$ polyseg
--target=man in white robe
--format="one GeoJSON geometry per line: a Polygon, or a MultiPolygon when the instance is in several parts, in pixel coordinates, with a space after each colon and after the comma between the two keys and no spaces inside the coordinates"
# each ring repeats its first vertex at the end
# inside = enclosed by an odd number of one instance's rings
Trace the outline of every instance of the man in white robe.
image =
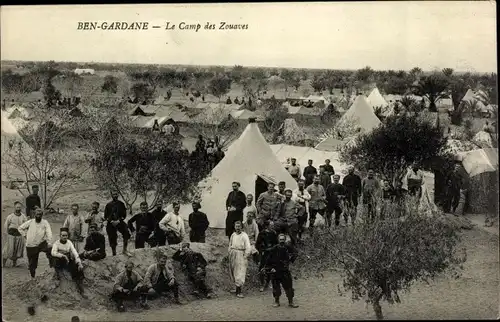
{"type": "Polygon", "coordinates": [[[241,289],[245,282],[247,266],[248,264],[248,258],[251,253],[251,244],[248,235],[242,231],[242,223],[238,220],[235,224],[235,232],[231,235],[228,249],[229,267],[231,281],[235,284],[235,290],[233,291],[237,297],[242,298],[244,297],[241,291],[241,289]]]}

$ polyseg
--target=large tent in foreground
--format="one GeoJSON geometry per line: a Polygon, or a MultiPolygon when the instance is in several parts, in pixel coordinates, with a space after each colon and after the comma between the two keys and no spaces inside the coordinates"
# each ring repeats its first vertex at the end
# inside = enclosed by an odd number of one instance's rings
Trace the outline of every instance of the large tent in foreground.
{"type": "MultiPolygon", "coordinates": [[[[213,169],[209,177],[199,184],[202,190],[201,199],[202,212],[206,213],[210,223],[210,227],[217,228],[224,228],[227,211],[225,206],[226,198],[231,190],[232,182],[236,181],[241,183],[240,190],[246,194],[252,194],[255,196],[266,190],[266,181],[271,180],[276,182],[285,181],[288,188],[294,189],[298,186],[295,181],[280,162],[260,131],[257,124],[254,119],[250,119],[246,128],[238,139],[231,145],[222,161],[213,169]]],[[[181,208],[180,212],[186,220],[189,214],[192,210],[190,205],[186,205],[181,208]]]]}
{"type": "Polygon", "coordinates": [[[351,107],[347,111],[341,118],[339,121],[339,124],[346,123],[350,123],[355,127],[366,133],[370,132],[381,124],[381,122],[375,114],[372,107],[369,104],[364,96],[359,95],[355,100],[351,107]]]}

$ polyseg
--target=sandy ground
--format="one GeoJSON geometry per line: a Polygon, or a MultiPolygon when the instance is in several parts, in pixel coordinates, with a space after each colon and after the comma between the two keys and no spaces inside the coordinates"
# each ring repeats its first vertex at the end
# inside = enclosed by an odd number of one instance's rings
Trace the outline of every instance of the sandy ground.
{"type": "MultiPolygon", "coordinates": [[[[50,321],[68,320],[76,314],[84,321],[183,320],[265,320],[290,319],[294,320],[313,319],[374,319],[373,310],[362,302],[352,302],[349,296],[340,296],[337,291],[337,286],[341,281],[340,275],[330,274],[321,279],[295,280],[296,300],[300,307],[296,309],[289,309],[284,305],[279,308],[273,308],[271,291],[262,294],[253,290],[247,290],[247,296],[243,299],[234,298],[224,290],[219,290],[217,299],[195,301],[182,306],[170,306],[160,310],[152,310],[143,312],[131,311],[124,314],[113,311],[56,311],[43,306],[37,306],[37,316],[31,318],[26,311],[26,304],[14,298],[4,297],[3,309],[5,321],[50,321]]],[[[498,317],[499,305],[498,235],[489,233],[478,226],[471,230],[463,232],[463,244],[467,249],[468,259],[464,266],[463,276],[457,280],[446,277],[441,277],[429,285],[418,283],[412,288],[410,294],[403,294],[401,305],[383,305],[384,313],[387,319],[490,319],[498,317]]],[[[29,278],[25,260],[20,262],[17,268],[6,267],[3,271],[3,290],[14,282],[29,278]]],[[[48,269],[48,262],[42,254],[39,270],[48,269]]],[[[53,231],[57,231],[62,223],[52,221],[53,231]]]]}

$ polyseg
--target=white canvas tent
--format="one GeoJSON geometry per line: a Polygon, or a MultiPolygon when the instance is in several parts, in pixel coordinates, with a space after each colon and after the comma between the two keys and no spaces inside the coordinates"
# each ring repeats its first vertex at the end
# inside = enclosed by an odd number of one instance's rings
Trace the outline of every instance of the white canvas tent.
{"type": "Polygon", "coordinates": [[[384,108],[388,107],[389,105],[383,97],[378,89],[378,88],[375,87],[371,92],[367,98],[367,100],[372,107],[376,107],[378,106],[384,108]]]}
{"type": "Polygon", "coordinates": [[[493,172],[498,170],[498,150],[494,148],[488,148],[484,149],[478,149],[467,152],[463,156],[462,164],[469,175],[471,177],[487,172],[493,172]]]}
{"type": "Polygon", "coordinates": [[[491,136],[488,132],[484,131],[480,131],[473,137],[472,141],[479,146],[483,148],[492,148],[493,146],[493,142],[491,136]]]}
{"type": "MultiPolygon", "coordinates": [[[[232,182],[236,181],[241,183],[240,190],[246,194],[255,194],[256,186],[256,181],[258,176],[272,178],[274,182],[285,181],[288,188],[295,189],[297,186],[296,182],[285,169],[278,159],[260,131],[257,124],[252,119],[240,137],[231,145],[222,161],[213,169],[210,176],[199,185],[202,190],[201,199],[201,211],[207,214],[210,223],[210,227],[217,228],[224,228],[227,211],[225,206],[225,202],[228,194],[231,190],[232,182]]],[[[189,214],[192,210],[190,205],[183,205],[180,212],[186,220],[189,214]]]]}
{"type": "Polygon", "coordinates": [[[339,121],[339,124],[346,122],[351,122],[357,127],[361,129],[361,131],[366,133],[370,132],[381,124],[381,122],[375,114],[372,107],[371,108],[369,104],[364,96],[359,95],[355,100],[351,107],[348,110],[341,118],[339,121]]]}
{"type": "Polygon", "coordinates": [[[475,97],[473,91],[470,89],[468,89],[468,90],[462,99],[462,101],[474,101],[475,99],[475,97]]]}

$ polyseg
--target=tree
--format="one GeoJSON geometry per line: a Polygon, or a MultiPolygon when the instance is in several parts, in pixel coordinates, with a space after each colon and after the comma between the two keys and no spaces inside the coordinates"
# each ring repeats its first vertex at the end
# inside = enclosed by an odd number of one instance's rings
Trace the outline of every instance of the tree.
{"type": "Polygon", "coordinates": [[[356,79],[357,80],[362,83],[367,83],[371,81],[374,75],[374,71],[373,70],[370,66],[367,66],[363,68],[356,71],[355,77],[356,79]]]}
{"type": "MultiPolygon", "coordinates": [[[[293,87],[294,80],[295,78],[295,74],[292,70],[288,69],[283,69],[280,74],[280,76],[284,81],[285,89],[286,93],[288,91],[288,87],[291,86],[293,87]]],[[[299,81],[299,86],[300,84],[300,79],[299,81]]]]}
{"type": "Polygon", "coordinates": [[[422,169],[432,169],[435,161],[439,159],[441,155],[441,150],[446,146],[446,141],[441,130],[437,128],[429,122],[409,115],[400,115],[398,116],[389,116],[382,125],[367,134],[363,134],[357,139],[356,144],[343,152],[341,156],[346,164],[352,164],[363,170],[370,168],[374,169],[377,173],[382,173],[393,181],[413,163],[419,164],[422,169]]]}
{"type": "Polygon", "coordinates": [[[104,92],[115,94],[117,93],[118,87],[118,83],[116,77],[115,77],[111,75],[106,75],[104,79],[104,82],[101,88],[101,91],[104,92]]]}
{"type": "Polygon", "coordinates": [[[143,82],[137,82],[132,85],[131,90],[131,91],[135,97],[136,98],[137,98],[139,102],[148,101],[149,101],[153,98],[154,94],[154,89],[150,87],[147,83],[143,82]]]}
{"type": "Polygon", "coordinates": [[[219,75],[214,77],[210,80],[210,81],[208,85],[208,90],[209,92],[220,100],[222,96],[230,92],[232,80],[228,77],[224,75],[219,75]]]}
{"type": "Polygon", "coordinates": [[[417,102],[417,100],[410,96],[404,96],[400,101],[401,105],[405,108],[406,111],[415,114],[413,115],[417,115],[420,113],[425,109],[425,105],[422,105],[421,102],[417,102]]]}
{"type": "Polygon", "coordinates": [[[268,83],[267,79],[261,79],[252,77],[248,77],[242,81],[243,87],[243,91],[245,95],[253,100],[255,100],[259,97],[261,92],[265,90],[267,87],[268,83]]]}
{"type": "Polygon", "coordinates": [[[439,212],[433,211],[423,214],[412,200],[408,200],[401,210],[392,204],[387,207],[384,220],[364,221],[352,227],[317,234],[304,246],[307,256],[299,256],[295,264],[300,268],[299,274],[306,270],[310,273],[312,264],[314,271],[320,274],[324,271],[338,270],[343,278],[342,284],[336,287],[341,296],[349,292],[353,301],[363,299],[371,305],[378,320],[384,319],[381,304],[383,300],[390,304],[401,303],[400,296],[416,282],[423,281],[428,283],[440,275],[446,275],[458,279],[467,256],[465,248],[459,247],[460,237],[458,229],[445,220],[439,212]]]}
{"type": "Polygon", "coordinates": [[[16,101],[18,101],[26,95],[32,92],[40,89],[42,84],[39,75],[33,72],[23,75],[12,72],[13,71],[9,69],[5,71],[2,71],[1,75],[2,91],[3,91],[16,101]]]}
{"type": "Polygon", "coordinates": [[[52,79],[48,78],[47,77],[46,82],[43,91],[44,98],[46,105],[48,108],[52,107],[56,105],[57,101],[59,101],[61,97],[61,95],[60,91],[56,89],[52,83],[52,79]]]}
{"type": "Polygon", "coordinates": [[[415,67],[410,70],[409,74],[411,77],[413,81],[418,81],[423,73],[422,69],[418,67],[415,67]]]}
{"type": "Polygon", "coordinates": [[[242,128],[239,128],[238,123],[228,114],[227,109],[221,108],[215,109],[207,109],[196,116],[196,122],[191,124],[190,128],[198,135],[202,135],[205,139],[209,138],[213,140],[218,137],[218,144],[223,148],[227,147],[232,142],[239,137],[242,132],[242,128]]]}
{"type": "Polygon", "coordinates": [[[454,69],[450,68],[444,68],[443,70],[442,68],[442,73],[447,77],[451,77],[454,72],[454,69]]]}
{"type": "Polygon", "coordinates": [[[130,73],[129,75],[132,79],[133,81],[147,84],[150,88],[153,94],[154,95],[157,89],[162,83],[164,79],[164,74],[158,69],[156,68],[152,69],[152,68],[145,71],[135,71],[130,73]]]}
{"type": "Polygon", "coordinates": [[[77,93],[81,92],[81,87],[83,83],[83,78],[79,75],[71,71],[63,74],[62,83],[63,93],[65,97],[69,97],[70,98],[74,97],[77,93]]]}
{"type": "Polygon", "coordinates": [[[311,86],[315,92],[320,93],[324,90],[325,86],[325,81],[321,76],[317,75],[315,75],[312,80],[311,82],[311,86]]]}
{"type": "Polygon", "coordinates": [[[330,94],[333,94],[333,90],[340,82],[341,84],[341,75],[338,75],[335,71],[331,70],[327,70],[323,75],[324,82],[325,86],[329,91],[330,94]]]}
{"type": "Polygon", "coordinates": [[[240,82],[244,75],[245,71],[243,66],[239,65],[235,65],[231,71],[230,75],[233,80],[238,83],[240,82]]]}
{"type": "Polygon", "coordinates": [[[424,77],[420,80],[415,88],[415,93],[420,96],[425,96],[430,102],[429,109],[432,113],[437,111],[436,103],[441,99],[448,95],[444,92],[447,88],[448,84],[448,80],[443,76],[434,72],[433,74],[424,77]]]}
{"type": "Polygon", "coordinates": [[[458,109],[461,102],[468,89],[468,88],[464,80],[459,78],[456,78],[450,82],[450,89],[452,101],[454,109],[454,111],[458,109]]]}
{"type": "Polygon", "coordinates": [[[102,183],[103,188],[118,191],[131,213],[133,204],[139,198],[148,203],[153,208],[157,200],[168,200],[186,198],[190,193],[194,185],[193,178],[193,169],[189,168],[189,152],[182,148],[182,143],[178,140],[170,138],[154,133],[142,139],[135,138],[129,135],[123,126],[119,125],[110,132],[109,126],[102,128],[97,137],[94,144],[95,160],[94,174],[98,182],[102,183]]]}
{"type": "Polygon", "coordinates": [[[263,123],[265,130],[273,136],[273,139],[277,139],[279,129],[281,128],[285,120],[288,116],[288,109],[277,105],[266,110],[264,116],[264,121],[263,123]]]}
{"type": "MultiPolygon", "coordinates": [[[[79,158],[77,154],[68,152],[63,145],[68,136],[68,130],[71,126],[63,127],[58,124],[73,124],[66,114],[55,112],[49,116],[46,112],[36,117],[40,122],[27,124],[20,132],[26,142],[15,146],[5,154],[2,161],[9,165],[8,169],[12,169],[12,173],[6,172],[7,177],[14,178],[20,174],[26,183],[27,193],[31,193],[30,187],[32,182],[38,183],[40,187],[41,207],[48,210],[54,202],[59,198],[66,189],[74,187],[80,179],[90,168],[86,160],[79,158]],[[53,120],[60,120],[57,125],[53,120]]],[[[24,195],[23,190],[18,190],[24,195]]]]}
{"type": "Polygon", "coordinates": [[[299,77],[295,77],[290,81],[290,85],[297,91],[298,91],[301,85],[301,82],[299,77]]]}

